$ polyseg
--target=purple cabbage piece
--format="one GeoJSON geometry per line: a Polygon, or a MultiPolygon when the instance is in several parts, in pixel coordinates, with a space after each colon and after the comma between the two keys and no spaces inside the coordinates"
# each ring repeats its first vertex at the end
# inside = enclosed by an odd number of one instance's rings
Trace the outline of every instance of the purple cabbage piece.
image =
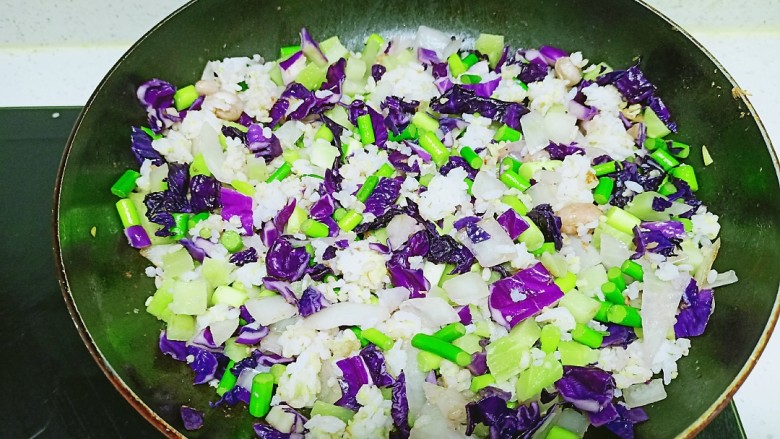
{"type": "Polygon", "coordinates": [[[714,299],[713,290],[708,289],[699,290],[695,280],[691,279],[682,296],[681,305],[674,327],[676,338],[698,336],[703,335],[710,317],[714,310],[714,299]]]}
{"type": "Polygon", "coordinates": [[[236,343],[247,345],[257,345],[263,338],[269,334],[270,329],[259,324],[259,322],[251,322],[239,328],[238,335],[236,339],[236,343]]]}
{"type": "Polygon", "coordinates": [[[437,63],[433,63],[431,72],[434,79],[437,80],[443,78],[447,79],[448,75],[448,66],[446,62],[441,62],[437,63]]]}
{"type": "Polygon", "coordinates": [[[468,422],[466,432],[469,436],[473,433],[476,426],[480,423],[489,427],[490,439],[517,438],[528,438],[539,428],[546,418],[541,416],[540,408],[537,403],[533,402],[526,406],[522,405],[515,409],[508,408],[506,399],[498,395],[486,396],[479,401],[467,403],[466,409],[468,422]]]}
{"type": "Polygon", "coordinates": [[[167,339],[167,332],[162,330],[159,340],[159,349],[164,355],[168,355],[178,361],[186,361],[187,352],[186,347],[186,343],[183,341],[175,341],[167,339]]]}
{"type": "Polygon", "coordinates": [[[465,89],[473,91],[477,96],[485,98],[489,98],[498,87],[501,80],[501,78],[499,77],[487,81],[474,84],[462,84],[461,86],[465,89]]]}
{"type": "Polygon", "coordinates": [[[384,148],[388,139],[388,135],[385,117],[361,100],[354,100],[350,105],[348,109],[348,117],[351,123],[357,126],[357,118],[362,115],[369,114],[371,121],[375,139],[374,144],[380,148],[384,148]]]}
{"type": "Polygon", "coordinates": [[[420,256],[425,256],[430,251],[430,241],[429,236],[426,231],[421,231],[416,232],[410,236],[406,243],[394,253],[389,262],[390,263],[397,264],[406,267],[410,267],[408,259],[411,257],[420,256]]]}
{"type": "Polygon", "coordinates": [[[686,236],[683,223],[676,221],[661,221],[657,222],[644,222],[634,228],[634,237],[633,241],[636,246],[636,253],[630,258],[635,259],[640,257],[647,251],[663,255],[668,257],[673,255],[676,248],[679,248],[681,243],[686,236]]]}
{"type": "Polygon", "coordinates": [[[562,223],[560,217],[556,216],[549,204],[539,204],[526,214],[539,228],[544,236],[546,242],[554,242],[556,250],[560,250],[563,244],[561,230],[562,223]]]}
{"type": "Polygon", "coordinates": [[[402,178],[381,178],[375,189],[365,201],[365,212],[378,216],[384,214],[396,201],[400,194],[400,189],[403,182],[402,178]]]}
{"type": "Polygon", "coordinates": [[[508,328],[512,328],[523,320],[540,312],[544,307],[552,305],[563,297],[563,291],[554,283],[554,279],[540,262],[533,266],[517,272],[512,276],[497,281],[490,285],[490,295],[488,301],[492,316],[494,320],[508,328]]]}
{"type": "Polygon", "coordinates": [[[263,287],[270,290],[278,293],[289,303],[296,306],[298,305],[298,300],[293,291],[289,282],[282,280],[275,279],[271,277],[265,277],[262,279],[263,287]]]}
{"type": "Polygon", "coordinates": [[[298,306],[299,314],[303,317],[307,317],[330,305],[330,302],[324,297],[322,293],[313,287],[310,286],[304,290],[300,299],[298,302],[298,306]]]}
{"type": "Polygon", "coordinates": [[[239,309],[240,313],[240,318],[247,322],[248,323],[252,323],[255,321],[254,317],[250,314],[247,308],[243,305],[241,305],[239,309]]]}
{"type": "Polygon", "coordinates": [[[668,200],[672,201],[681,200],[687,205],[693,207],[690,210],[678,216],[689,219],[702,203],[701,201],[696,198],[689,186],[685,181],[672,177],[668,180],[677,188],[676,192],[667,196],[668,200]]]}
{"type": "Polygon", "coordinates": [[[464,306],[458,311],[458,315],[460,319],[459,322],[465,325],[471,324],[473,320],[471,310],[469,306],[464,306]]]}
{"type": "Polygon", "coordinates": [[[387,265],[392,285],[396,287],[406,287],[410,292],[410,298],[415,298],[423,296],[422,292],[430,290],[430,282],[424,277],[422,269],[415,269],[407,268],[399,264],[395,264],[390,261],[387,265]]]}
{"type": "Polygon", "coordinates": [[[374,64],[371,68],[371,75],[373,79],[377,82],[381,80],[382,76],[386,73],[386,67],[380,64],[374,64]]]}
{"type": "Polygon", "coordinates": [[[310,214],[311,218],[316,220],[320,220],[324,218],[332,216],[335,210],[335,201],[332,195],[328,194],[320,197],[320,199],[314,203],[310,209],[310,214]]]}
{"type": "Polygon", "coordinates": [[[544,149],[549,153],[552,160],[563,160],[566,156],[578,154],[579,155],[585,155],[584,149],[578,146],[574,143],[567,145],[558,144],[553,142],[549,142],[551,143],[544,149]]]}
{"type": "Polygon", "coordinates": [[[316,113],[320,114],[332,106],[329,104],[335,104],[340,101],[342,94],[342,87],[346,77],[345,71],[346,61],[344,58],[340,58],[338,61],[329,66],[326,75],[326,81],[321,85],[320,90],[332,93],[328,96],[326,92],[324,97],[319,98],[319,106],[316,113]]]}
{"type": "Polygon", "coordinates": [[[489,118],[495,121],[502,122],[515,129],[520,129],[519,118],[530,111],[521,104],[508,102],[479,96],[474,92],[465,88],[461,85],[454,85],[453,87],[440,96],[431,99],[430,108],[434,111],[445,114],[449,114],[480,113],[481,116],[489,118]]]}
{"type": "Polygon", "coordinates": [[[557,60],[561,58],[569,55],[567,52],[559,48],[544,45],[539,48],[539,52],[541,55],[550,66],[554,66],[557,60]]]}
{"type": "Polygon", "coordinates": [[[658,212],[662,212],[664,211],[673,205],[673,202],[663,197],[654,197],[652,201],[652,209],[658,212]]]}
{"type": "Polygon", "coordinates": [[[380,104],[380,108],[387,111],[387,116],[385,119],[385,125],[393,134],[397,136],[406,128],[419,105],[419,101],[414,100],[407,102],[401,98],[394,96],[388,96],[380,104]]]}
{"type": "Polygon", "coordinates": [[[268,163],[282,154],[282,149],[280,141],[270,128],[264,127],[258,123],[250,125],[246,134],[247,148],[254,153],[256,157],[261,157],[268,163]]]}
{"type": "Polygon", "coordinates": [[[273,220],[265,223],[261,231],[261,239],[266,246],[270,248],[276,241],[280,234],[284,229],[296,206],[296,199],[292,198],[277,214],[273,220]]]}
{"type": "Polygon", "coordinates": [[[247,133],[242,131],[236,127],[232,126],[224,125],[221,129],[221,133],[227,138],[236,138],[240,140],[242,144],[247,145],[247,133]]]}
{"type": "Polygon", "coordinates": [[[618,70],[599,76],[596,81],[600,85],[612,84],[617,88],[630,104],[634,104],[639,103],[650,107],[671,132],[677,132],[677,124],[671,120],[671,115],[668,109],[662,101],[656,94],[656,87],[646,77],[639,67],[639,61],[636,64],[625,70],[618,70]]]}
{"type": "Polygon", "coordinates": [[[441,77],[441,78],[434,80],[434,84],[439,92],[440,93],[444,93],[451,89],[454,85],[452,81],[447,77],[441,77]]]}
{"type": "Polygon", "coordinates": [[[160,166],[165,163],[165,161],[161,154],[152,148],[152,138],[145,132],[139,128],[135,127],[131,127],[131,150],[139,166],[143,164],[144,160],[150,160],[155,165],[160,166]]]}
{"type": "Polygon", "coordinates": [[[225,404],[231,407],[236,406],[240,401],[248,405],[250,402],[251,395],[249,390],[243,387],[236,385],[231,389],[224,393],[222,397],[215,402],[209,404],[211,408],[215,408],[223,404],[225,404]]]}
{"type": "Polygon", "coordinates": [[[187,251],[193,259],[198,261],[198,262],[202,263],[206,256],[206,251],[200,247],[193,241],[186,238],[184,238],[178,241],[187,251]]]}
{"type": "Polygon", "coordinates": [[[286,116],[290,105],[289,101],[286,99],[278,99],[274,104],[269,112],[271,120],[268,125],[272,127],[276,127],[286,116]]]}
{"type": "Polygon", "coordinates": [[[425,64],[432,64],[430,65],[441,63],[441,61],[437,55],[436,51],[420,47],[417,52],[417,58],[420,63],[425,64]]]}
{"type": "Polygon", "coordinates": [[[372,380],[366,364],[361,356],[353,356],[337,361],[336,364],[342,372],[343,377],[339,382],[342,392],[342,397],[333,404],[347,408],[356,411],[361,407],[356,400],[356,396],[361,387],[366,384],[372,384],[372,380]]]}
{"type": "Polygon", "coordinates": [[[249,357],[245,358],[237,363],[230,369],[230,373],[237,377],[239,376],[244,369],[254,369],[259,366],[262,367],[270,367],[276,364],[288,364],[293,362],[293,359],[284,357],[270,352],[264,352],[256,348],[249,357]]]}
{"type": "Polygon", "coordinates": [[[514,240],[520,235],[527,230],[530,226],[514,209],[510,208],[498,217],[497,221],[507,233],[512,240],[514,240]]]}
{"type": "Polygon", "coordinates": [[[579,120],[588,121],[594,118],[598,113],[598,108],[588,106],[575,100],[571,100],[567,106],[568,112],[579,120]]]}
{"type": "Polygon", "coordinates": [[[310,59],[318,65],[328,65],[328,58],[324,55],[316,41],[310,35],[306,28],[302,28],[300,31],[301,47],[301,51],[310,59]]]}
{"type": "Polygon", "coordinates": [[[140,225],[134,225],[124,229],[124,234],[128,241],[128,243],[132,248],[139,249],[145,248],[151,246],[151,241],[145,229],[140,225]]]}
{"type": "Polygon", "coordinates": [[[413,153],[417,155],[421,159],[423,163],[429,163],[432,158],[430,153],[429,153],[419,145],[417,143],[411,142],[407,140],[404,140],[404,144],[412,149],[413,153]]]}
{"type": "Polygon", "coordinates": [[[257,423],[253,425],[253,429],[258,439],[290,439],[291,435],[288,433],[284,433],[277,430],[269,425],[257,423]]]}
{"type": "Polygon", "coordinates": [[[389,373],[387,370],[384,356],[380,350],[373,344],[369,344],[361,350],[359,355],[362,357],[368,369],[374,384],[380,387],[387,387],[393,385],[395,380],[389,373]]]}
{"type": "Polygon", "coordinates": [[[334,121],[323,114],[320,114],[320,118],[323,124],[328,128],[329,128],[333,135],[335,144],[340,150],[341,144],[341,137],[344,128],[340,125],[334,121]]]}
{"type": "Polygon", "coordinates": [[[514,60],[512,55],[510,55],[510,47],[506,44],[503,49],[500,57],[498,61],[494,70],[495,72],[500,73],[504,65],[513,64],[514,60]]]}
{"type": "Polygon", "coordinates": [[[467,175],[469,179],[474,180],[476,177],[478,171],[470,166],[468,164],[462,157],[456,156],[451,156],[448,161],[439,170],[440,175],[448,175],[450,171],[457,167],[461,168],[466,171],[467,175]]]}
{"type": "Polygon", "coordinates": [[[220,192],[220,197],[222,204],[221,216],[225,221],[229,221],[231,217],[238,216],[245,234],[250,236],[253,232],[253,223],[252,198],[236,191],[225,187],[221,187],[220,192]]]}
{"type": "Polygon", "coordinates": [[[219,365],[218,353],[211,352],[207,350],[191,345],[186,347],[186,352],[188,356],[193,355],[193,361],[188,363],[190,367],[196,374],[194,381],[195,385],[207,383],[216,377],[217,372],[219,365]]]}
{"type": "Polygon", "coordinates": [[[602,426],[613,421],[618,418],[619,414],[614,403],[610,402],[603,407],[600,411],[596,412],[586,412],[590,422],[593,426],[598,427],[602,426]]]}
{"type": "Polygon", "coordinates": [[[392,385],[391,390],[391,416],[397,432],[400,439],[405,439],[409,437],[410,429],[408,415],[409,410],[406,389],[405,373],[401,372],[398,377],[392,385]]]}
{"type": "Polygon", "coordinates": [[[611,404],[614,396],[615,382],[611,374],[598,368],[592,367],[564,366],[563,377],[556,382],[555,386],[563,400],[572,404],[580,410],[592,413],[599,413],[606,405],[611,404]]]}
{"type": "Polygon", "coordinates": [[[258,262],[258,255],[257,250],[253,247],[248,247],[248,248],[233,254],[229,257],[229,262],[234,264],[239,267],[240,267],[249,263],[258,262]]]}
{"type": "Polygon", "coordinates": [[[144,203],[147,208],[146,216],[151,222],[162,225],[164,227],[155,233],[157,236],[172,236],[170,229],[174,224],[172,213],[186,213],[191,211],[190,203],[187,197],[187,193],[189,178],[189,173],[187,165],[175,163],[169,163],[169,169],[167,181],[168,185],[167,189],[163,191],[150,193],[145,196],[144,203]]]}
{"type": "Polygon", "coordinates": [[[414,162],[410,166],[409,164],[410,156],[407,156],[398,151],[393,150],[389,154],[388,159],[390,163],[394,166],[394,168],[405,173],[420,173],[419,163],[414,162]]]}
{"type": "Polygon", "coordinates": [[[475,224],[481,220],[481,218],[477,216],[466,216],[454,221],[453,225],[456,230],[461,230],[466,227],[470,224],[475,224]]]}
{"type": "Polygon", "coordinates": [[[623,403],[619,403],[615,406],[618,414],[616,419],[606,424],[605,427],[621,439],[634,439],[634,425],[648,420],[648,416],[642,408],[638,407],[633,409],[628,409],[623,403]]]}
{"type": "Polygon", "coordinates": [[[527,84],[529,83],[541,81],[547,76],[549,68],[546,64],[535,62],[531,62],[527,63],[523,63],[519,64],[520,68],[520,72],[518,75],[518,79],[527,84]]]}
{"type": "Polygon", "coordinates": [[[268,274],[276,278],[293,282],[301,279],[306,271],[310,257],[308,253],[304,247],[293,247],[291,243],[283,236],[278,238],[268,252],[266,258],[266,265],[268,274]]]}
{"type": "Polygon", "coordinates": [[[202,428],[204,421],[204,414],[200,411],[186,405],[182,405],[180,409],[180,415],[185,429],[189,431],[193,431],[202,428]]]}
{"type": "Polygon", "coordinates": [[[192,213],[211,212],[216,208],[221,207],[220,196],[220,184],[215,178],[200,174],[192,177],[189,183],[190,197],[190,208],[192,213]]]}
{"type": "Polygon", "coordinates": [[[486,374],[488,372],[487,363],[487,356],[485,352],[475,352],[472,356],[472,362],[466,368],[471,372],[473,376],[478,376],[486,374]]]}
{"type": "Polygon", "coordinates": [[[369,243],[369,248],[374,251],[381,254],[385,255],[392,254],[392,252],[388,246],[384,244],[376,243],[371,242],[373,243],[369,243]]]}
{"type": "Polygon", "coordinates": [[[465,227],[466,234],[470,241],[475,244],[489,240],[491,238],[490,234],[473,222],[468,222],[470,223],[466,223],[465,227]]]}
{"type": "Polygon", "coordinates": [[[625,184],[628,181],[632,181],[640,185],[644,191],[657,191],[664,178],[664,174],[661,168],[653,160],[644,160],[637,163],[631,163],[626,161],[622,162],[615,178],[615,184],[614,195],[610,201],[610,204],[620,207],[624,207],[627,203],[633,199],[633,195],[623,195],[627,188],[625,184]]]}
{"type": "Polygon", "coordinates": [[[195,336],[187,345],[192,346],[199,348],[204,349],[210,352],[218,352],[223,349],[214,343],[213,336],[209,327],[207,327],[202,330],[198,332],[195,336]]]}
{"type": "Polygon", "coordinates": [[[153,132],[158,134],[176,122],[180,121],[181,117],[177,111],[173,107],[174,103],[173,99],[176,89],[172,84],[155,78],[148,81],[138,87],[136,95],[140,103],[147,112],[149,124],[153,132]]]}
{"type": "Polygon", "coordinates": [[[608,334],[603,337],[601,347],[616,346],[620,346],[624,348],[638,338],[633,328],[621,325],[611,324],[613,323],[606,323],[608,334]]]}
{"type": "Polygon", "coordinates": [[[466,127],[466,123],[463,119],[455,117],[441,117],[439,120],[439,125],[442,132],[446,134],[446,133],[454,131],[456,129],[462,129],[466,127]]]}

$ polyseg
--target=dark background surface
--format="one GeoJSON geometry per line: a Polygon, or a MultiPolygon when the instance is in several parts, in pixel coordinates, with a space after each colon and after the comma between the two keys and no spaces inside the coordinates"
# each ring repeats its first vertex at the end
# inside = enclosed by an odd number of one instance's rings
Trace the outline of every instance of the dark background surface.
{"type": "MultiPolygon", "coordinates": [[[[0,356],[0,372],[3,379],[3,396],[0,400],[0,438],[162,438],[161,434],[143,419],[115,390],[90,356],[69,316],[58,285],[53,260],[51,227],[52,195],[61,153],[80,108],[40,109],[0,109],[0,199],[5,212],[0,217],[0,230],[5,232],[0,273],[0,338],[3,347],[0,356]]],[[[699,438],[737,438],[745,437],[733,402],[700,434],[699,438]]]]}

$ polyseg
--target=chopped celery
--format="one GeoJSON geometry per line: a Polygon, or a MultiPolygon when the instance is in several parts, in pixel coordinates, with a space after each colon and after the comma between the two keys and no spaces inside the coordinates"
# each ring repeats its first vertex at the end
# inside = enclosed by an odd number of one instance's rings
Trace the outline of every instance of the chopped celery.
{"type": "Polygon", "coordinates": [[[276,364],[272,365],[269,372],[273,375],[275,384],[278,384],[281,377],[285,372],[287,366],[282,364],[276,364]]]}
{"type": "Polygon", "coordinates": [[[550,324],[546,324],[541,330],[540,338],[541,346],[541,350],[548,354],[554,352],[558,347],[559,343],[561,339],[561,330],[557,326],[550,324]]]}
{"type": "Polygon", "coordinates": [[[368,37],[365,47],[362,52],[361,60],[364,60],[366,64],[373,64],[384,43],[383,38],[377,34],[373,34],[368,37]]]}
{"type": "Polygon", "coordinates": [[[231,360],[237,363],[250,355],[251,347],[243,344],[236,343],[237,337],[227,339],[225,343],[224,354],[231,360]]]}
{"type": "Polygon", "coordinates": [[[504,381],[517,374],[530,364],[530,349],[539,337],[541,332],[538,326],[533,319],[526,319],[512,329],[508,335],[498,339],[489,344],[486,349],[487,357],[487,364],[490,371],[497,381],[504,381]]]}
{"type": "Polygon", "coordinates": [[[189,175],[192,177],[196,175],[203,175],[210,176],[212,175],[205,163],[205,160],[202,153],[199,153],[194,156],[193,160],[190,165],[189,170],[189,175]]]}
{"type": "Polygon", "coordinates": [[[199,315],[205,313],[208,301],[208,290],[206,282],[202,280],[195,280],[193,281],[176,281],[173,287],[173,301],[170,306],[171,310],[176,314],[199,315]]]}
{"type": "Polygon", "coordinates": [[[647,136],[655,138],[662,138],[671,133],[669,129],[650,107],[646,107],[644,111],[644,123],[646,127],[647,131],[647,136]]]}
{"type": "Polygon", "coordinates": [[[572,290],[576,285],[577,277],[573,272],[568,272],[563,275],[557,278],[554,281],[563,292],[567,293],[572,290]]]}
{"type": "Polygon", "coordinates": [[[591,292],[600,291],[601,286],[605,283],[609,281],[606,270],[603,265],[598,264],[581,272],[576,283],[578,289],[582,292],[591,294],[591,292]]]}
{"type": "Polygon", "coordinates": [[[317,90],[326,79],[326,68],[317,65],[312,63],[306,65],[296,78],[295,81],[305,86],[309,90],[317,90]]]}
{"type": "Polygon", "coordinates": [[[169,287],[163,281],[163,284],[153,295],[146,308],[147,312],[161,320],[167,321],[170,317],[172,313],[169,308],[169,304],[173,301],[173,295],[169,287]]]}
{"type": "Polygon", "coordinates": [[[559,304],[569,310],[574,317],[576,322],[585,324],[594,318],[600,307],[600,302],[583,294],[576,290],[568,292],[560,301],[559,304]]]}
{"type": "Polygon", "coordinates": [[[305,210],[297,206],[296,206],[293,211],[286,225],[285,229],[286,233],[291,234],[295,234],[299,232],[302,224],[307,218],[308,214],[305,210]]]}
{"type": "Polygon", "coordinates": [[[320,400],[316,400],[313,405],[311,411],[311,418],[317,415],[326,416],[333,416],[345,422],[349,422],[354,417],[355,413],[351,410],[347,408],[330,404],[320,400]]]}
{"type": "Polygon", "coordinates": [[[429,352],[423,351],[419,351],[417,355],[417,361],[419,370],[423,372],[428,372],[439,368],[443,359],[443,358],[435,354],[429,352]]]}
{"type": "Polygon", "coordinates": [[[639,226],[641,222],[640,219],[635,216],[616,206],[612,206],[606,213],[606,224],[626,234],[632,235],[634,227],[639,226]]]}
{"type": "Polygon", "coordinates": [[[490,374],[486,374],[482,375],[473,377],[470,386],[470,390],[475,393],[484,388],[495,383],[495,378],[490,374]]]}
{"type": "Polygon", "coordinates": [[[525,243],[528,251],[534,251],[540,248],[544,243],[544,236],[541,231],[531,219],[526,216],[522,216],[524,220],[530,227],[518,236],[517,241],[521,243],[525,243]]]}
{"type": "Polygon", "coordinates": [[[367,67],[365,62],[359,58],[355,58],[353,57],[348,60],[346,64],[345,71],[345,76],[347,80],[357,81],[361,81],[365,77],[366,73],[367,67]]]}
{"type": "Polygon", "coordinates": [[[631,249],[633,245],[633,234],[628,234],[621,231],[613,227],[607,223],[600,223],[595,230],[593,238],[592,243],[596,248],[600,250],[601,236],[604,233],[608,234],[621,242],[625,244],[631,249]]]}
{"type": "Polygon", "coordinates": [[[350,131],[354,131],[355,127],[351,124],[349,120],[347,111],[344,107],[340,106],[336,106],[331,109],[323,113],[329,118],[338,124],[350,130],[350,131]]]}
{"type": "Polygon", "coordinates": [[[169,319],[166,330],[166,336],[169,340],[176,341],[187,341],[195,335],[195,318],[189,315],[179,314],[174,314],[169,319]]]}
{"type": "Polygon", "coordinates": [[[230,276],[235,266],[227,261],[222,259],[204,258],[202,265],[201,272],[202,276],[211,287],[215,287],[226,284],[230,281],[230,276]]]}
{"type": "Polygon", "coordinates": [[[462,349],[468,353],[473,354],[482,350],[482,346],[480,344],[481,337],[480,337],[474,333],[470,333],[458,338],[452,342],[452,344],[462,349]]]}
{"type": "Polygon", "coordinates": [[[263,157],[256,157],[253,155],[249,155],[247,158],[247,169],[246,176],[251,180],[261,181],[265,181],[269,176],[267,166],[263,157]]]}
{"type": "Polygon", "coordinates": [[[329,62],[334,63],[341,58],[347,58],[349,55],[349,50],[341,44],[338,36],[334,36],[319,43],[320,50],[321,50],[328,60],[329,62]]]}
{"type": "Polygon", "coordinates": [[[274,63],[274,65],[270,68],[269,73],[269,77],[276,85],[281,86],[285,85],[282,77],[281,70],[278,63],[274,63]]]}
{"type": "Polygon", "coordinates": [[[585,366],[598,361],[599,355],[599,351],[573,341],[561,341],[558,348],[561,355],[561,363],[565,366],[585,366]]]}
{"type": "Polygon", "coordinates": [[[540,259],[545,268],[555,277],[560,277],[566,274],[568,270],[568,265],[565,259],[560,254],[556,253],[543,253],[540,259]]]}
{"type": "Polygon", "coordinates": [[[625,211],[644,221],[666,221],[670,219],[670,214],[653,210],[652,205],[655,198],[660,197],[664,198],[659,193],[651,191],[636,194],[633,198],[624,208],[625,211]]]}
{"type": "Polygon", "coordinates": [[[162,255],[162,267],[165,271],[166,276],[169,276],[175,278],[183,274],[191,271],[195,268],[193,259],[185,248],[181,247],[173,252],[162,255]]]}
{"type": "Polygon", "coordinates": [[[214,305],[223,304],[235,307],[240,307],[246,301],[247,297],[246,292],[226,285],[221,285],[216,288],[212,296],[212,302],[214,305]]]}
{"type": "Polygon", "coordinates": [[[548,353],[540,365],[532,365],[527,369],[521,372],[516,383],[516,396],[518,401],[526,401],[536,397],[543,389],[552,385],[563,376],[563,369],[561,364],[555,357],[553,353],[548,353]]]}
{"type": "Polygon", "coordinates": [[[381,228],[372,232],[372,236],[374,236],[380,243],[384,243],[387,242],[388,237],[388,233],[386,228],[381,228]]]}
{"type": "Polygon", "coordinates": [[[488,56],[490,67],[495,68],[502,54],[504,47],[504,35],[480,34],[475,42],[475,49],[481,53],[488,56]]]}

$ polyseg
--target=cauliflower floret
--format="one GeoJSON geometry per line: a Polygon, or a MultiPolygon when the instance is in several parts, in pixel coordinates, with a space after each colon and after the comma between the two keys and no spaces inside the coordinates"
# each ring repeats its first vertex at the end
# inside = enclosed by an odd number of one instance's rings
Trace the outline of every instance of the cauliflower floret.
{"type": "Polygon", "coordinates": [[[626,106],[622,96],[618,90],[612,85],[608,85],[601,87],[594,83],[582,89],[582,91],[587,98],[585,102],[587,105],[595,107],[603,113],[608,113],[617,116],[620,110],[626,106]]]}
{"type": "Polygon", "coordinates": [[[421,318],[412,312],[404,311],[397,311],[387,320],[377,328],[393,339],[398,339],[400,338],[409,340],[416,334],[422,331],[423,328],[421,318]]]}
{"type": "Polygon", "coordinates": [[[471,373],[468,369],[460,367],[449,361],[445,360],[441,362],[439,371],[444,385],[444,387],[461,392],[468,390],[471,384],[471,373]]]}
{"type": "Polygon", "coordinates": [[[341,419],[331,416],[315,415],[303,425],[308,430],[307,437],[311,439],[340,439],[344,437],[345,433],[346,425],[341,419]]]}
{"type": "MultiPolygon", "coordinates": [[[[367,240],[351,242],[349,247],[337,252],[335,257],[326,264],[336,272],[340,273],[345,281],[367,289],[376,290],[381,288],[383,284],[389,282],[385,256],[371,249],[367,240]]],[[[354,301],[364,304],[367,300],[365,294],[355,293],[354,301]]],[[[349,296],[352,302],[353,297],[349,296]]]]}
{"type": "Polygon", "coordinates": [[[342,330],[334,337],[326,340],[325,344],[332,353],[333,359],[335,360],[348,357],[361,349],[361,344],[352,330],[342,330]]]}
{"type": "Polygon", "coordinates": [[[299,320],[294,324],[287,326],[281,334],[278,341],[283,348],[282,356],[291,357],[297,356],[306,351],[314,344],[318,337],[318,331],[302,326],[303,321],[299,320]]]}
{"type": "Polygon", "coordinates": [[[171,129],[166,136],[152,141],[152,147],[158,152],[165,157],[168,162],[188,163],[193,161],[192,144],[186,137],[179,132],[171,129]]]}
{"type": "Polygon", "coordinates": [[[623,160],[632,155],[635,150],[634,139],[626,130],[621,120],[615,115],[602,113],[595,116],[592,120],[587,123],[587,133],[585,137],[585,142],[587,146],[593,147],[602,150],[616,160],[623,160]]]}
{"type": "Polygon", "coordinates": [[[566,80],[556,78],[553,74],[548,74],[542,81],[534,82],[528,84],[528,96],[530,100],[530,110],[545,114],[552,107],[556,105],[565,105],[568,91],[567,82],[566,80]]]}
{"type": "Polygon", "coordinates": [[[369,438],[381,438],[388,437],[393,421],[390,415],[390,411],[391,401],[384,399],[381,392],[378,387],[371,385],[363,385],[358,392],[356,396],[357,402],[362,406],[349,423],[346,430],[351,437],[356,439],[369,438]]]}

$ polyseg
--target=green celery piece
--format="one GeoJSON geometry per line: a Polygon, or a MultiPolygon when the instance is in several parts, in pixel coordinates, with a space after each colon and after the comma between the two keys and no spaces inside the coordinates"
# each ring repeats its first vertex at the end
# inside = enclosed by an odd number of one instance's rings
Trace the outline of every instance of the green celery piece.
{"type": "Polygon", "coordinates": [[[247,296],[246,292],[226,285],[221,285],[217,287],[212,295],[212,302],[214,305],[223,304],[235,307],[240,307],[247,300],[247,296]]]}
{"type": "Polygon", "coordinates": [[[345,422],[349,422],[354,417],[355,413],[351,410],[347,408],[329,404],[320,400],[316,400],[313,405],[311,411],[311,418],[317,415],[328,416],[333,416],[345,422]]]}
{"type": "Polygon", "coordinates": [[[324,114],[338,124],[354,132],[356,128],[350,123],[347,111],[344,107],[336,106],[330,110],[326,111],[324,114]]]}
{"type": "Polygon", "coordinates": [[[307,219],[308,215],[306,211],[301,208],[296,206],[293,211],[291,215],[285,228],[285,232],[289,234],[293,234],[298,233],[303,222],[307,219]]]}
{"type": "Polygon", "coordinates": [[[166,336],[169,340],[176,341],[188,341],[195,333],[195,318],[189,315],[179,314],[173,314],[168,322],[166,330],[166,336]]]}
{"type": "Polygon", "coordinates": [[[519,235],[516,240],[521,243],[525,243],[528,251],[533,251],[539,249],[544,243],[544,235],[532,220],[526,216],[523,216],[524,221],[529,225],[529,228],[519,235]]]}
{"type": "Polygon", "coordinates": [[[526,401],[535,398],[543,389],[552,385],[563,376],[563,369],[561,364],[555,357],[553,353],[549,353],[545,357],[541,365],[532,365],[527,369],[520,373],[516,386],[516,395],[518,401],[526,401]]]}
{"type": "Polygon", "coordinates": [[[565,295],[560,301],[559,304],[569,310],[574,317],[576,322],[585,324],[594,318],[600,307],[600,302],[583,294],[576,290],[572,290],[565,295]]]}
{"type": "Polygon", "coordinates": [[[173,289],[173,301],[170,306],[172,311],[177,314],[198,315],[205,313],[208,301],[209,291],[205,280],[183,281],[180,280],[175,282],[173,289]]]}
{"type": "Polygon", "coordinates": [[[597,350],[592,349],[587,346],[581,344],[573,341],[561,341],[558,348],[561,355],[561,364],[567,366],[585,366],[598,361],[599,354],[597,350]]]}
{"type": "Polygon", "coordinates": [[[305,66],[298,75],[295,80],[301,84],[309,90],[318,90],[326,78],[326,68],[320,67],[313,63],[310,63],[305,66]]]}
{"type": "Polygon", "coordinates": [[[598,249],[600,249],[601,239],[601,234],[607,234],[620,241],[627,245],[629,248],[633,248],[633,236],[623,232],[617,229],[606,223],[600,223],[595,229],[593,238],[591,243],[598,249]]]}
{"type": "Polygon", "coordinates": [[[528,363],[528,356],[530,356],[530,349],[539,338],[541,333],[540,329],[533,319],[526,319],[512,329],[508,335],[489,344],[486,349],[487,357],[487,364],[490,371],[497,381],[504,381],[517,374],[523,370],[522,363],[528,363]]]}
{"type": "Polygon", "coordinates": [[[341,58],[349,58],[349,50],[342,45],[338,37],[339,36],[334,36],[319,43],[319,47],[330,63],[334,63],[341,58]]]}
{"type": "Polygon", "coordinates": [[[644,123],[646,127],[647,131],[647,136],[654,138],[662,138],[671,133],[669,129],[650,107],[646,107],[644,111],[644,123]]]}
{"type": "Polygon", "coordinates": [[[648,191],[635,195],[631,202],[628,203],[624,208],[625,211],[637,217],[643,221],[668,221],[671,216],[670,214],[653,210],[652,207],[653,200],[657,197],[666,198],[656,192],[648,191]]]}
{"type": "Polygon", "coordinates": [[[479,343],[482,338],[474,333],[470,333],[472,334],[467,334],[453,341],[452,344],[462,349],[468,353],[473,354],[482,350],[482,348],[479,343]]]}
{"type": "Polygon", "coordinates": [[[218,286],[227,284],[230,280],[230,276],[235,266],[224,260],[208,258],[205,258],[202,264],[201,273],[203,277],[212,288],[216,288],[218,286]]]}
{"type": "Polygon", "coordinates": [[[175,278],[183,274],[191,271],[195,268],[193,259],[185,248],[182,247],[170,253],[168,253],[162,256],[162,267],[165,271],[166,276],[169,276],[175,278]]]}
{"type": "Polygon", "coordinates": [[[150,314],[161,320],[167,321],[172,314],[169,308],[169,304],[173,302],[173,295],[170,289],[172,282],[167,285],[165,280],[159,289],[155,292],[145,310],[150,314]]]}
{"type": "Polygon", "coordinates": [[[480,34],[475,42],[475,49],[481,53],[488,56],[490,67],[495,68],[501,56],[504,46],[504,35],[480,34]]]}
{"type": "Polygon", "coordinates": [[[227,357],[231,360],[237,363],[246,358],[250,355],[251,348],[247,345],[236,343],[237,336],[226,340],[225,345],[224,352],[227,357]]]}

